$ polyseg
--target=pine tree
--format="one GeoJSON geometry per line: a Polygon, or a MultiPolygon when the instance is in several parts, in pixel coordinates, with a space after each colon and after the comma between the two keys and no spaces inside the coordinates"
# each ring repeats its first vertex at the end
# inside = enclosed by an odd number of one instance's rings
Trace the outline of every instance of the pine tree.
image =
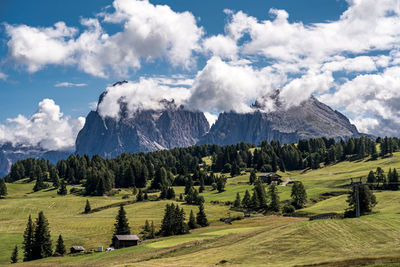
{"type": "Polygon", "coordinates": [[[389,188],[392,190],[398,190],[399,188],[399,176],[397,171],[396,168],[394,168],[391,174],[391,177],[389,179],[389,188]]]}
{"type": "Polygon", "coordinates": [[[246,209],[250,209],[251,207],[251,203],[252,205],[250,194],[248,190],[247,191],[246,189],[245,194],[242,201],[242,206],[246,209]]]}
{"type": "Polygon", "coordinates": [[[189,219],[188,224],[189,229],[193,229],[197,228],[196,218],[193,212],[193,210],[191,210],[189,219]]]}
{"type": "Polygon", "coordinates": [[[155,229],[154,222],[152,221],[150,229],[150,233],[149,238],[151,239],[155,238],[155,229]]]}
{"type": "Polygon", "coordinates": [[[174,187],[169,187],[167,190],[166,194],[166,198],[169,199],[175,199],[175,192],[173,188],[174,187]]]}
{"type": "MultiPolygon", "coordinates": [[[[370,190],[368,186],[364,185],[360,185],[359,188],[359,199],[360,215],[363,215],[372,211],[372,209],[376,204],[377,203],[376,198],[372,191],[370,190]]],[[[351,217],[355,216],[356,212],[356,196],[355,187],[353,187],[351,191],[349,193],[347,201],[349,204],[349,208],[346,210],[345,215],[347,217],[351,217]]]]}
{"type": "Polygon", "coordinates": [[[39,175],[36,180],[36,182],[33,188],[33,191],[36,192],[45,188],[46,188],[46,184],[45,184],[43,179],[43,175],[39,175]]]}
{"type": "Polygon", "coordinates": [[[236,198],[233,204],[234,207],[236,208],[240,208],[241,206],[241,201],[239,192],[237,192],[236,198]]]}
{"type": "Polygon", "coordinates": [[[370,171],[367,178],[367,182],[370,183],[374,183],[376,182],[376,178],[374,172],[372,171],[370,171]]]}
{"type": "Polygon", "coordinates": [[[13,264],[18,262],[18,249],[17,245],[16,245],[13,251],[12,255],[10,259],[10,262],[13,264]]]}
{"type": "Polygon", "coordinates": [[[260,179],[256,179],[255,183],[254,181],[253,198],[257,198],[256,199],[252,199],[253,201],[253,205],[258,205],[253,207],[256,209],[262,209],[266,210],[267,208],[267,199],[265,189],[260,179]]]}
{"type": "Polygon", "coordinates": [[[7,194],[7,188],[5,182],[5,180],[1,178],[0,179],[0,198],[2,198],[6,196],[7,194]]]}
{"type": "Polygon", "coordinates": [[[196,220],[197,224],[201,226],[202,227],[208,226],[209,224],[204,210],[204,206],[202,202],[199,207],[199,212],[197,213],[196,220]]]}
{"type": "Polygon", "coordinates": [[[277,185],[272,184],[269,188],[268,193],[270,199],[270,203],[268,207],[269,210],[275,212],[279,212],[280,210],[280,201],[276,186],[277,185]]]}
{"type": "Polygon", "coordinates": [[[66,180],[65,182],[64,178],[61,182],[60,188],[58,189],[57,193],[58,195],[62,195],[62,196],[67,194],[66,180]]]}
{"type": "Polygon", "coordinates": [[[31,218],[31,215],[29,215],[28,221],[24,234],[23,249],[24,247],[24,261],[29,261],[34,259],[33,254],[34,238],[35,226],[31,218]]]}
{"type": "Polygon", "coordinates": [[[132,192],[133,195],[136,195],[138,191],[136,187],[133,187],[132,192]]]}
{"type": "Polygon", "coordinates": [[[43,212],[44,211],[40,211],[36,220],[35,226],[36,225],[34,233],[33,252],[33,259],[39,259],[52,256],[53,253],[52,248],[52,244],[48,222],[43,212]]]}
{"type": "Polygon", "coordinates": [[[84,211],[85,214],[89,213],[91,211],[91,207],[88,199],[86,202],[86,203],[84,211]]]}
{"type": "Polygon", "coordinates": [[[221,177],[217,179],[217,189],[220,194],[222,192],[226,190],[225,189],[226,180],[224,176],[221,176],[221,177]]]}
{"type": "Polygon", "coordinates": [[[298,209],[303,208],[307,200],[307,194],[303,184],[299,181],[297,181],[293,184],[291,192],[292,204],[294,206],[298,209]]]}
{"type": "Polygon", "coordinates": [[[257,178],[255,170],[252,170],[250,174],[249,183],[252,184],[254,183],[257,178]]]}
{"type": "Polygon", "coordinates": [[[144,199],[143,194],[143,193],[141,189],[140,188],[136,197],[136,201],[139,202],[143,201],[143,197],[144,199]]]}
{"type": "Polygon", "coordinates": [[[143,200],[148,200],[148,195],[146,191],[143,198],[145,199],[143,200]]]}
{"type": "Polygon", "coordinates": [[[114,245],[115,241],[115,236],[118,235],[129,235],[130,233],[130,229],[127,217],[126,218],[126,213],[124,209],[123,205],[120,205],[120,208],[116,217],[116,223],[113,225],[115,226],[114,233],[112,240],[112,245],[114,245]]]}
{"type": "Polygon", "coordinates": [[[200,179],[200,183],[199,192],[200,193],[204,192],[205,188],[204,180],[203,177],[200,179]]]}
{"type": "Polygon", "coordinates": [[[62,256],[66,254],[66,250],[62,236],[63,235],[59,235],[57,242],[56,248],[55,250],[55,254],[58,255],[62,256]]]}

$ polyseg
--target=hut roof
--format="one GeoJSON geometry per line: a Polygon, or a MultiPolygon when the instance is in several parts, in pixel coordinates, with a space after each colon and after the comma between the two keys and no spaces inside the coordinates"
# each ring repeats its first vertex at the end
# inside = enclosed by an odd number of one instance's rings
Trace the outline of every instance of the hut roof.
{"type": "Polygon", "coordinates": [[[121,240],[124,241],[140,240],[138,236],[136,235],[116,235],[116,238],[121,241],[121,240]]]}
{"type": "Polygon", "coordinates": [[[84,251],[84,248],[81,246],[72,246],[73,249],[77,251],[84,251]]]}

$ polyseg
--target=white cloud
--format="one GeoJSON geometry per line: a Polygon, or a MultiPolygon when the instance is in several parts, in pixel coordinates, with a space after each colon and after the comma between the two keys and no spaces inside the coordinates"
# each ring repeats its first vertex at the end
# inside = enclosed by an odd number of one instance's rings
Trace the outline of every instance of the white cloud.
{"type": "Polygon", "coordinates": [[[6,80],[8,76],[9,75],[3,74],[5,73],[0,72],[0,80],[6,80]]]}
{"type": "Polygon", "coordinates": [[[84,83],[78,83],[64,82],[61,82],[57,83],[53,86],[58,87],[83,87],[88,85],[84,83]]]}
{"type": "Polygon", "coordinates": [[[76,136],[84,124],[85,119],[81,117],[75,120],[66,117],[60,112],[60,108],[52,99],[44,99],[39,103],[37,112],[28,118],[22,115],[18,115],[16,118],[8,119],[5,124],[0,124],[0,143],[10,142],[14,145],[31,146],[37,146],[47,150],[68,150],[72,151],[74,149],[76,136]]]}
{"type": "Polygon", "coordinates": [[[169,87],[158,84],[156,80],[142,78],[137,82],[130,82],[108,87],[106,90],[106,94],[98,107],[100,115],[104,117],[108,117],[119,118],[121,103],[125,103],[131,115],[138,110],[159,110],[165,107],[161,100],[174,101],[177,106],[184,104],[190,93],[188,89],[183,87],[169,87]]]}
{"type": "Polygon", "coordinates": [[[175,12],[165,5],[153,5],[146,0],[142,1],[136,0],[114,0],[113,5],[115,12],[111,13],[102,13],[105,23],[113,23],[122,25],[123,30],[112,35],[106,34],[97,18],[82,19],[81,23],[88,28],[75,38],[77,30],[71,27],[67,27],[64,22],[57,22],[54,27],[42,28],[23,25],[6,25],[6,32],[10,39],[8,43],[8,57],[18,64],[26,66],[29,72],[36,72],[48,64],[63,65],[76,65],[85,72],[94,76],[107,77],[110,69],[118,76],[126,76],[129,71],[140,68],[142,61],[151,62],[160,58],[166,59],[175,67],[181,66],[185,68],[191,68],[195,62],[192,56],[193,51],[200,49],[199,42],[203,34],[202,28],[198,27],[194,16],[189,12],[175,12]]]}
{"type": "Polygon", "coordinates": [[[238,49],[236,42],[236,41],[229,37],[222,35],[216,35],[218,36],[213,36],[208,38],[204,40],[203,46],[206,51],[210,51],[214,56],[217,56],[222,58],[235,59],[237,55],[238,49]]]}

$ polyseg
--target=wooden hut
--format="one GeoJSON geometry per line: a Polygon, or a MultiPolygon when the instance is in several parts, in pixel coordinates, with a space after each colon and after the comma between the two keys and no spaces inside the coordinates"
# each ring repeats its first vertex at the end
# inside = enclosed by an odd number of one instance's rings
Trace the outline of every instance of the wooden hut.
{"type": "Polygon", "coordinates": [[[126,247],[137,246],[139,241],[140,241],[139,237],[136,235],[116,235],[115,238],[115,249],[125,248],[126,247]]]}
{"type": "Polygon", "coordinates": [[[81,246],[72,246],[70,249],[70,253],[72,254],[77,253],[81,253],[85,252],[85,249],[81,246]]]}

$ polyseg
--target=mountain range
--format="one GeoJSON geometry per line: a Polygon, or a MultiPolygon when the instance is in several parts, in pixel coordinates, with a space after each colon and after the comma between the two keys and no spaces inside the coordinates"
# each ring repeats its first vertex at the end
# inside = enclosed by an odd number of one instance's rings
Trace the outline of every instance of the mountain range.
{"type": "MultiPolygon", "coordinates": [[[[245,142],[258,144],[265,140],[278,140],[283,144],[296,142],[300,139],[305,139],[323,137],[339,139],[345,139],[361,135],[347,117],[312,97],[305,101],[301,105],[285,108],[279,101],[279,92],[274,97],[276,109],[265,113],[261,104],[257,102],[252,106],[254,111],[249,113],[223,112],[211,128],[203,112],[188,110],[183,105],[178,106],[172,101],[162,101],[163,108],[159,110],[138,110],[130,113],[123,102],[120,103],[120,112],[118,118],[102,117],[98,109],[89,113],[84,126],[77,136],[75,153],[93,155],[97,154],[109,158],[115,157],[124,152],[129,153],[146,152],[177,147],[185,147],[197,144],[211,144],[224,145],[245,142]]],[[[34,147],[14,146],[8,143],[0,146],[0,176],[7,174],[12,163],[18,160],[30,157],[38,158],[42,157],[52,162],[67,157],[72,151],[47,151],[34,147]]],[[[100,104],[107,93],[105,92],[100,96],[98,104],[100,104]]]]}

